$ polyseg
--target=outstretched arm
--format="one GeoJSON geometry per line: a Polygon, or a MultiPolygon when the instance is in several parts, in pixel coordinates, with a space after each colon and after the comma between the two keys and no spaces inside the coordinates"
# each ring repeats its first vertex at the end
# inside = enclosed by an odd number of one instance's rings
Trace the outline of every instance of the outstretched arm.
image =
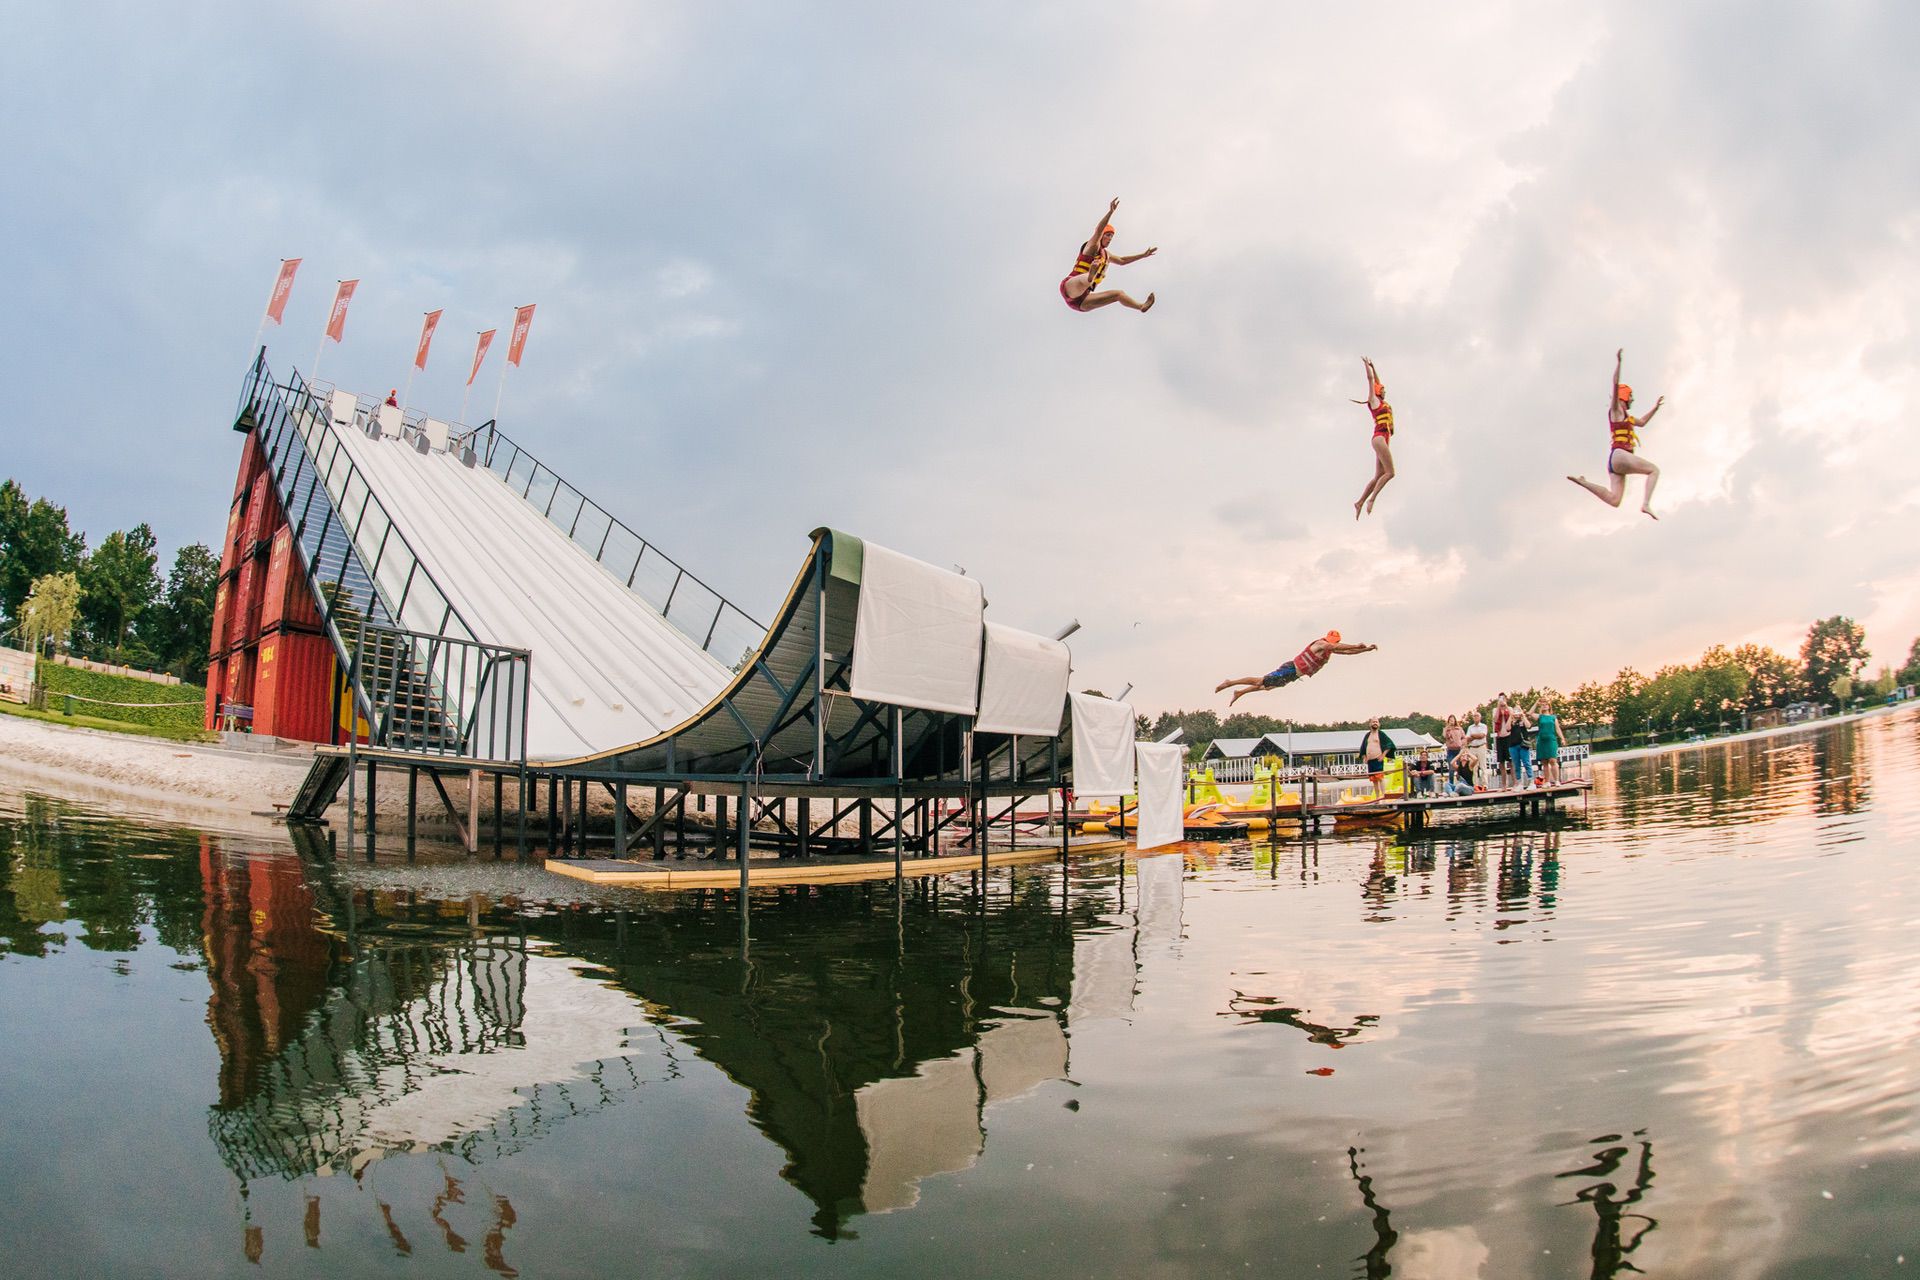
{"type": "Polygon", "coordinates": [[[1620,377],[1623,365],[1624,349],[1617,349],[1616,358],[1616,364],[1612,379],[1612,393],[1610,401],[1610,412],[1619,404],[1620,377]]]}
{"type": "Polygon", "coordinates": [[[1367,378],[1367,399],[1366,403],[1370,409],[1378,409],[1381,400],[1374,389],[1379,383],[1377,372],[1370,358],[1362,356],[1363,365],[1367,378]]]}
{"type": "Polygon", "coordinates": [[[1657,398],[1653,406],[1648,410],[1646,414],[1639,418],[1635,424],[1637,426],[1644,426],[1654,417],[1664,403],[1664,395],[1657,398]]]}
{"type": "Polygon", "coordinates": [[[1142,252],[1130,255],[1109,255],[1109,261],[1116,265],[1123,265],[1132,263],[1154,255],[1157,251],[1157,247],[1151,246],[1142,252]]]}
{"type": "Polygon", "coordinates": [[[1110,202],[1109,208],[1096,225],[1087,243],[1090,250],[1097,250],[1099,240],[1107,228],[1119,202],[1118,197],[1114,197],[1110,202]]]}
{"type": "Polygon", "coordinates": [[[1376,650],[1379,646],[1372,644],[1353,644],[1344,643],[1336,645],[1329,646],[1331,652],[1336,654],[1349,655],[1359,654],[1376,650]]]}

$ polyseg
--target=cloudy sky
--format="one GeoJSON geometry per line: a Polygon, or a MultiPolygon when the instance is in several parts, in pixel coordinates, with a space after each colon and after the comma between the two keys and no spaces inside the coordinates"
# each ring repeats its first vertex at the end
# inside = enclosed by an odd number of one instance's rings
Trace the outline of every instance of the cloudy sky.
{"type": "MultiPolygon", "coordinates": [[[[0,471],[62,504],[92,539],[146,518],[166,548],[219,536],[237,454],[230,412],[279,258],[305,259],[283,326],[266,336],[274,369],[310,369],[336,278],[360,278],[344,342],[321,355],[320,378],[376,395],[403,381],[424,310],[447,311],[414,405],[456,417],[475,332],[539,304],[525,362],[504,386],[504,429],[755,614],[768,614],[821,523],[981,578],[997,619],[1045,631],[1074,616],[1080,684],[1135,687],[1141,709],[1222,704],[1215,681],[1271,668],[1329,625],[1382,649],[1247,706],[1310,718],[1457,705],[1508,685],[1558,685],[1695,658],[1708,643],[1756,638],[1792,649],[1813,616],[1845,612],[1865,622],[1876,659],[1901,660],[1920,625],[1916,466],[1920,99],[1910,91],[1920,8],[1908,3],[1434,3],[645,5],[634,0],[394,4],[333,0],[329,4],[35,5],[12,15],[0,120],[11,171],[0,204],[8,292],[0,471]],[[1658,523],[1595,503],[1562,477],[1602,473],[1611,357],[1621,345],[1642,404],[1668,396],[1642,447],[1663,468],[1658,523]],[[1055,286],[1112,195],[1121,251],[1161,248],[1112,282],[1160,297],[1152,314],[1069,312],[1055,286]],[[1398,477],[1364,524],[1350,510],[1371,468],[1359,356],[1376,359],[1398,413],[1398,477]]],[[[499,392],[497,347],[466,416],[484,420],[499,392]]]]}

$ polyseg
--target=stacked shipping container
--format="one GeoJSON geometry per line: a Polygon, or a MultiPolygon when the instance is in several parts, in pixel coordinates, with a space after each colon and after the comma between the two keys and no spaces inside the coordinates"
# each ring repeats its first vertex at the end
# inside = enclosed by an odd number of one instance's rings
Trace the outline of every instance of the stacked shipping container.
{"type": "Polygon", "coordinates": [[[244,444],[223,546],[211,636],[206,709],[206,727],[219,728],[228,715],[257,732],[308,741],[334,741],[333,698],[340,674],[296,550],[256,435],[249,433],[244,444]]]}

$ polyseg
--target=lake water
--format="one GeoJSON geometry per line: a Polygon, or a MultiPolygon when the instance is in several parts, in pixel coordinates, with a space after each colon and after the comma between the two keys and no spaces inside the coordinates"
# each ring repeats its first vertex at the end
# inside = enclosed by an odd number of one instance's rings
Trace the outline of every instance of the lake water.
{"type": "Polygon", "coordinates": [[[667,895],[589,890],[510,863],[370,864],[272,842],[130,823],[51,796],[0,793],[0,1271],[23,1276],[516,1275],[1388,1276],[1878,1276],[1920,1273],[1920,717],[1907,713],[1602,768],[1590,805],[1555,824],[1215,847],[932,881],[773,892],[667,895]]]}

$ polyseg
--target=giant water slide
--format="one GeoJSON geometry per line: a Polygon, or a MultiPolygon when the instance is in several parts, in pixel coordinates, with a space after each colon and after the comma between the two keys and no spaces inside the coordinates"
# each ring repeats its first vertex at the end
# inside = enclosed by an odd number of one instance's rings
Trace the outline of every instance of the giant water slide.
{"type": "Polygon", "coordinates": [[[441,666],[430,679],[434,698],[451,722],[466,715],[460,743],[478,742],[473,725],[503,717],[511,730],[461,754],[595,776],[720,782],[750,776],[812,785],[917,781],[944,793],[963,781],[1042,790],[1068,763],[1066,688],[1071,660],[1063,644],[987,620],[980,584],[833,530],[819,529],[788,593],[765,628],[552,473],[492,424],[467,434],[298,379],[278,386],[260,363],[243,395],[241,426],[258,430],[308,576],[344,660],[360,650],[354,628],[373,625],[403,636],[421,665],[459,645],[486,647],[494,666],[441,666]],[[507,677],[487,676],[505,653],[514,662],[507,677]]]}

